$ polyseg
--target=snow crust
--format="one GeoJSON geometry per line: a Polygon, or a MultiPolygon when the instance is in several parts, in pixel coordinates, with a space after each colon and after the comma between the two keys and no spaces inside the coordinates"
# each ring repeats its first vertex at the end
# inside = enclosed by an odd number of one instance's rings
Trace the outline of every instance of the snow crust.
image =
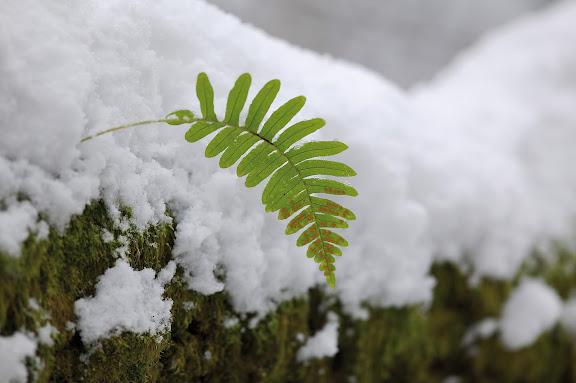
{"type": "Polygon", "coordinates": [[[561,317],[563,307],[563,303],[555,291],[543,282],[537,279],[525,279],[520,284],[513,292],[504,305],[502,316],[500,323],[501,337],[505,346],[513,350],[519,349],[531,345],[543,332],[552,328],[561,317]]]}
{"type": "Polygon", "coordinates": [[[333,313],[329,313],[327,322],[324,327],[307,340],[305,344],[298,350],[297,357],[298,361],[305,361],[316,358],[331,357],[335,355],[338,351],[338,332],[339,324],[338,317],[333,313]]]}
{"type": "Polygon", "coordinates": [[[107,270],[100,278],[96,288],[96,296],[80,299],[75,302],[75,312],[79,319],[78,326],[83,342],[87,344],[93,343],[99,339],[129,331],[136,333],[148,333],[154,335],[159,335],[170,329],[172,300],[163,298],[164,285],[172,279],[176,269],[175,262],[170,262],[157,276],[153,269],[134,270],[126,261],[119,259],[115,266],[107,270]]]}
{"type": "Polygon", "coordinates": [[[27,380],[28,374],[25,363],[26,357],[34,357],[37,346],[37,342],[24,333],[17,332],[12,335],[5,337],[0,336],[0,382],[25,383],[27,380]]]}
{"type": "MultiPolygon", "coordinates": [[[[203,2],[194,0],[67,2],[56,1],[8,0],[0,2],[0,202],[0,248],[15,255],[29,232],[46,232],[38,213],[44,213],[49,223],[60,230],[93,199],[102,198],[120,224],[119,205],[132,207],[134,225],[139,228],[172,220],[164,214],[169,207],[178,223],[173,258],[184,267],[190,287],[206,295],[227,289],[237,311],[265,313],[281,301],[304,293],[323,278],[272,214],[264,214],[258,190],[247,190],[231,171],[218,169],[217,161],[204,159],[202,145],[191,146],[183,140],[184,127],[146,127],[79,144],[83,135],[127,122],[159,117],[175,109],[195,107],[194,77],[206,70],[214,83],[217,113],[224,110],[226,94],[239,73],[251,71],[255,82],[251,96],[267,79],[280,78],[284,84],[275,106],[301,93],[309,100],[300,118],[322,116],[329,124],[316,138],[342,140],[351,147],[340,158],[359,172],[353,181],[360,197],[342,201],[359,215],[346,234],[351,244],[337,264],[337,293],[351,313],[361,317],[360,302],[383,306],[428,302],[434,282],[427,272],[433,259],[442,258],[473,265],[478,274],[509,278],[534,246],[545,246],[551,239],[572,240],[576,207],[576,174],[571,167],[576,159],[570,144],[576,139],[574,98],[576,94],[575,5],[571,1],[502,31],[465,56],[435,82],[414,93],[404,93],[378,75],[354,65],[309,52],[276,40],[203,2]],[[17,192],[27,196],[29,201],[17,201],[17,192]],[[224,283],[215,274],[224,274],[224,283]]],[[[121,261],[101,279],[96,297],[78,301],[77,308],[86,342],[126,326],[152,332],[167,323],[170,302],[161,299],[162,285],[150,270],[135,271],[121,261]],[[135,286],[149,289],[142,311],[124,312],[125,303],[146,297],[135,286]],[[87,319],[96,312],[103,322],[99,325],[87,319]],[[138,320],[152,313],[160,315],[154,320],[138,320]]]]}

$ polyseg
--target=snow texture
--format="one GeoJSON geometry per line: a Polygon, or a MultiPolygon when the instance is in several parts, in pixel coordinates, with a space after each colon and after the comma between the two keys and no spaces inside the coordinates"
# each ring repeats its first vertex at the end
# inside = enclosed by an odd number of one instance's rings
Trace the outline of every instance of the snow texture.
{"type": "Polygon", "coordinates": [[[544,332],[552,328],[561,317],[563,305],[561,300],[555,291],[541,281],[536,279],[524,279],[520,284],[512,293],[504,305],[502,316],[500,323],[501,337],[503,342],[506,347],[512,350],[516,350],[530,345],[544,332]]]}
{"type": "Polygon", "coordinates": [[[415,145],[409,183],[416,199],[423,202],[431,224],[426,234],[440,256],[472,265],[477,274],[505,278],[511,278],[534,247],[546,252],[551,238],[561,239],[567,244],[574,244],[574,226],[576,211],[576,174],[573,167],[576,157],[573,147],[576,137],[574,100],[576,96],[576,3],[568,1],[548,11],[498,31],[472,51],[467,53],[433,83],[415,94],[416,114],[424,117],[418,125],[427,127],[414,132],[419,136],[408,140],[415,145]]]}
{"type": "Polygon", "coordinates": [[[49,323],[47,323],[47,324],[38,329],[38,340],[40,344],[43,344],[52,347],[54,344],[53,336],[57,335],[59,331],[53,326],[49,323]]]}
{"type": "Polygon", "coordinates": [[[34,357],[37,346],[37,342],[24,333],[17,332],[12,335],[7,337],[0,336],[0,381],[10,383],[26,383],[28,375],[25,363],[26,357],[34,357]]]}
{"type": "Polygon", "coordinates": [[[307,341],[298,351],[297,358],[300,361],[307,361],[314,358],[333,357],[338,351],[338,332],[339,324],[338,317],[333,313],[329,313],[327,322],[322,329],[317,332],[311,337],[307,341]]]}
{"type": "Polygon", "coordinates": [[[146,333],[154,335],[160,335],[170,329],[172,299],[163,299],[164,285],[170,281],[174,275],[177,266],[172,261],[157,275],[152,269],[134,270],[126,261],[119,259],[115,266],[109,269],[101,276],[96,288],[96,295],[91,298],[82,298],[75,302],[75,312],[79,319],[78,326],[83,342],[87,344],[93,343],[99,339],[119,334],[124,331],[130,331],[136,333],[146,333]]]}
{"type": "MultiPolygon", "coordinates": [[[[135,228],[171,221],[165,211],[172,210],[177,228],[173,258],[184,267],[190,287],[206,295],[227,289],[237,311],[264,314],[282,301],[304,293],[323,277],[284,231],[284,223],[263,212],[258,191],[246,189],[231,171],[219,169],[216,161],[204,159],[202,145],[188,145],[183,139],[184,127],[154,126],[102,137],[81,145],[78,140],[85,135],[123,123],[158,117],[180,108],[196,108],[194,78],[199,71],[208,72],[215,86],[217,113],[224,111],[226,94],[240,72],[252,72],[255,83],[250,96],[268,79],[281,78],[284,86],[275,105],[303,93],[309,100],[300,118],[323,117],[329,124],[316,138],[344,140],[351,148],[340,157],[360,173],[353,181],[360,195],[344,202],[359,215],[346,234],[351,244],[337,264],[337,293],[350,313],[361,315],[360,304],[365,301],[381,306],[402,305],[429,301],[434,283],[427,270],[436,257],[473,265],[478,274],[509,278],[534,246],[544,246],[551,240],[571,241],[576,213],[576,175],[571,166],[576,160],[571,144],[576,139],[574,98],[576,94],[575,3],[567,2],[496,33],[431,84],[413,93],[402,92],[380,76],[357,66],[294,47],[275,39],[201,1],[160,0],[79,2],[7,0],[0,2],[0,248],[16,256],[22,241],[32,232],[46,233],[46,224],[38,220],[40,212],[59,231],[92,200],[102,198],[119,225],[121,204],[132,208],[135,228]],[[27,201],[17,201],[17,194],[27,196],[27,201]]],[[[90,341],[109,331],[127,326],[146,330],[157,329],[162,319],[137,324],[123,309],[128,299],[145,297],[131,287],[145,285],[152,292],[141,314],[163,313],[170,303],[161,299],[162,287],[151,271],[135,271],[123,262],[103,275],[96,298],[81,300],[77,307],[83,318],[84,339],[90,341]],[[112,304],[99,314],[103,324],[90,323],[88,311],[112,304]],[[114,283],[131,289],[111,294],[114,283]]]]}
{"type": "Polygon", "coordinates": [[[500,323],[499,321],[493,318],[487,318],[472,326],[465,335],[463,341],[463,345],[467,346],[471,344],[478,339],[482,339],[487,338],[491,336],[498,331],[500,323]]]}

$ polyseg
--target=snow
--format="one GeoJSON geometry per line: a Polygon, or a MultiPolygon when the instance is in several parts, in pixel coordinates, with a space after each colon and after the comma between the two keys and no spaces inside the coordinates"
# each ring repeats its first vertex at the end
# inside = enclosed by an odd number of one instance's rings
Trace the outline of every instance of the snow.
{"type": "Polygon", "coordinates": [[[297,357],[298,361],[307,361],[314,358],[333,357],[338,351],[338,332],[339,324],[338,317],[333,313],[329,313],[327,322],[324,327],[307,340],[305,344],[298,350],[297,357]]]}
{"type": "Polygon", "coordinates": [[[555,291],[540,280],[536,279],[524,279],[507,300],[504,306],[500,323],[501,337],[503,342],[506,347],[512,350],[516,350],[531,345],[543,332],[552,328],[557,322],[560,319],[563,305],[561,300],[555,291]]]}
{"type": "Polygon", "coordinates": [[[243,20],[262,28],[273,35],[315,50],[363,64],[378,71],[401,85],[409,85],[426,80],[434,73],[446,65],[455,54],[475,41],[482,33],[545,4],[552,0],[380,0],[354,0],[352,7],[349,0],[207,0],[239,16],[243,20]]]}
{"type": "Polygon", "coordinates": [[[12,335],[6,337],[0,336],[0,382],[23,383],[27,382],[28,375],[25,363],[26,357],[34,357],[37,346],[36,341],[25,334],[20,332],[16,332],[12,335]]]}
{"type": "Polygon", "coordinates": [[[4,211],[0,211],[0,249],[11,256],[18,256],[21,249],[21,244],[36,227],[37,212],[31,204],[27,202],[21,203],[13,203],[4,211]]]}
{"type": "Polygon", "coordinates": [[[500,323],[497,319],[491,318],[486,318],[481,321],[473,326],[468,331],[465,335],[463,341],[463,345],[469,345],[478,339],[482,339],[487,338],[491,336],[499,330],[500,323]]]}
{"type": "Polygon", "coordinates": [[[176,268],[175,262],[171,262],[156,275],[155,271],[147,268],[139,271],[135,270],[125,261],[121,259],[116,262],[115,266],[107,270],[100,278],[96,288],[96,296],[80,299],[75,302],[75,312],[79,319],[78,326],[83,342],[90,345],[100,339],[119,334],[124,331],[129,331],[140,334],[146,333],[154,335],[160,335],[170,329],[172,300],[163,298],[164,285],[170,281],[174,275],[176,268]]]}
{"type": "Polygon", "coordinates": [[[478,276],[486,275],[501,278],[511,278],[534,248],[546,253],[553,238],[568,246],[574,246],[574,218],[576,214],[576,174],[573,170],[576,154],[572,147],[576,139],[574,98],[576,94],[576,53],[574,49],[576,38],[576,3],[568,1],[493,33],[474,49],[464,54],[434,82],[417,92],[413,101],[426,129],[413,131],[412,165],[409,183],[415,199],[422,201],[431,223],[426,235],[440,257],[471,265],[478,276]]]}
{"type": "MultiPolygon", "coordinates": [[[[133,2],[115,0],[64,4],[58,1],[7,0],[0,3],[0,134],[0,248],[15,256],[28,233],[41,230],[40,213],[59,231],[92,200],[102,198],[120,229],[142,229],[160,223],[177,223],[173,259],[183,267],[190,288],[208,295],[226,289],[236,310],[264,315],[282,301],[305,293],[310,287],[322,281],[322,274],[284,232],[284,223],[263,212],[258,190],[247,190],[231,171],[219,169],[216,161],[204,158],[202,144],[190,145],[183,140],[184,127],[153,126],[102,137],[80,145],[81,136],[128,122],[160,117],[179,108],[196,108],[193,79],[198,72],[207,71],[215,86],[217,112],[222,113],[229,88],[239,73],[251,71],[255,83],[252,93],[269,78],[280,78],[284,86],[275,105],[302,93],[309,99],[300,119],[321,116],[329,123],[316,137],[344,140],[351,148],[340,157],[359,172],[353,180],[360,197],[341,201],[357,213],[358,218],[345,233],[351,244],[337,264],[337,293],[350,313],[362,317],[361,302],[382,306],[397,306],[430,301],[434,281],[428,274],[430,264],[439,257],[474,266],[477,274],[509,278],[534,247],[544,247],[553,239],[573,243],[576,176],[570,167],[576,153],[569,147],[576,137],[574,99],[576,90],[575,5],[570,1],[497,32],[432,83],[415,92],[403,92],[377,74],[348,63],[297,48],[273,38],[202,1],[152,0],[133,2]],[[119,206],[130,207],[134,217],[128,222],[122,219],[119,206]],[[27,201],[17,201],[16,194],[26,195],[27,201]],[[175,218],[165,216],[168,208],[175,218]]],[[[163,286],[151,270],[135,271],[122,260],[100,280],[96,297],[79,300],[77,308],[85,342],[128,328],[138,331],[158,331],[169,322],[169,301],[162,299],[163,286]],[[134,287],[147,288],[147,296],[134,287]]]]}
{"type": "Polygon", "coordinates": [[[52,347],[54,344],[53,336],[57,335],[59,331],[55,327],[48,323],[48,324],[45,325],[38,329],[38,340],[40,344],[43,344],[52,347]]]}
{"type": "Polygon", "coordinates": [[[231,318],[226,318],[223,323],[224,328],[229,329],[239,325],[240,323],[238,318],[234,317],[229,317],[231,318]]]}
{"type": "Polygon", "coordinates": [[[540,335],[549,330],[559,323],[571,334],[576,335],[576,300],[573,296],[564,303],[554,289],[539,279],[529,278],[524,278],[510,295],[504,305],[499,319],[491,318],[486,318],[470,328],[463,340],[463,345],[469,346],[478,339],[489,338],[499,331],[503,344],[510,350],[515,351],[531,345],[538,339],[540,335]]]}
{"type": "Polygon", "coordinates": [[[114,240],[114,236],[111,232],[106,229],[103,229],[102,232],[101,237],[104,243],[109,243],[113,241],[114,240]]]}

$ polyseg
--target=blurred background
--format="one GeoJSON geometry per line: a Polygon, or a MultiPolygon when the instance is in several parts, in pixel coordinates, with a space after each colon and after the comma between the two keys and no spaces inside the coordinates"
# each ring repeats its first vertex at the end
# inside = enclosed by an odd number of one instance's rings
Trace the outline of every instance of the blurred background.
{"type": "Polygon", "coordinates": [[[359,63],[379,72],[399,85],[407,88],[428,79],[448,63],[458,52],[477,41],[482,34],[512,19],[535,10],[557,0],[256,0],[208,0],[210,2],[271,34],[301,46],[359,63]]]}

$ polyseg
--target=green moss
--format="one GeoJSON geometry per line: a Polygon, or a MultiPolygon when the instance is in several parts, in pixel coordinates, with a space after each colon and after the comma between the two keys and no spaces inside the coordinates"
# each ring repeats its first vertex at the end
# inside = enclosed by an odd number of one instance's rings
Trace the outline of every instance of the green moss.
{"type": "MultiPolygon", "coordinates": [[[[415,382],[440,382],[447,376],[459,376],[470,382],[555,382],[576,381],[574,341],[559,328],[543,335],[531,346],[516,352],[509,352],[501,346],[497,336],[478,341],[473,347],[464,347],[461,340],[472,325],[487,317],[497,317],[509,293],[522,275],[541,276],[566,299],[575,286],[576,256],[567,250],[559,249],[554,260],[536,254],[513,281],[482,280],[475,286],[469,285],[468,276],[449,264],[436,264],[431,271],[437,280],[433,301],[429,308],[415,307],[376,309],[367,306],[369,320],[359,321],[345,315],[339,302],[319,289],[311,289],[307,296],[285,302],[253,327],[251,315],[237,316],[225,292],[207,296],[188,290],[180,268],[164,294],[173,301],[171,331],[159,339],[150,336],[125,333],[103,341],[98,347],[89,349],[82,343],[78,331],[67,328],[67,322],[75,322],[74,303],[77,299],[93,294],[100,275],[114,264],[117,241],[106,243],[101,239],[102,228],[115,232],[103,204],[95,203],[72,221],[64,234],[52,230],[46,240],[27,239],[19,258],[0,255],[0,334],[7,335],[19,330],[35,331],[49,322],[59,330],[53,347],[39,345],[39,355],[44,368],[37,368],[36,375],[40,382],[301,382],[415,382]],[[296,356],[301,344],[297,334],[310,335],[322,328],[330,311],[340,316],[339,353],[333,357],[299,363],[296,356]],[[28,304],[33,297],[46,312],[35,311],[28,304]],[[237,325],[224,326],[232,318],[236,318],[237,325]]],[[[148,267],[158,271],[170,261],[175,229],[168,225],[160,225],[142,233],[129,232],[130,248],[127,255],[132,267],[139,269],[148,267]]]]}
{"type": "Polygon", "coordinates": [[[356,323],[354,336],[355,348],[353,352],[356,360],[354,368],[354,374],[360,382],[380,382],[384,381],[397,382],[429,382],[428,371],[432,353],[431,344],[427,330],[426,316],[416,308],[407,308],[403,309],[370,310],[370,320],[356,323]]]}
{"type": "MultiPolygon", "coordinates": [[[[48,312],[51,324],[59,330],[54,347],[40,347],[40,356],[45,365],[39,376],[39,381],[75,381],[82,375],[84,368],[78,357],[86,352],[77,334],[66,330],[66,323],[76,321],[74,313],[74,302],[81,297],[93,294],[98,277],[114,264],[115,260],[113,253],[116,243],[104,243],[101,237],[103,227],[113,232],[113,225],[102,203],[97,203],[87,207],[82,216],[74,218],[64,234],[52,230],[46,240],[38,241],[32,236],[25,242],[21,256],[17,258],[0,255],[0,334],[10,334],[20,329],[37,330],[46,320],[39,320],[37,314],[30,308],[29,301],[32,297],[48,312]]],[[[173,232],[167,225],[149,229],[145,234],[131,234],[130,239],[130,259],[132,266],[139,269],[149,267],[159,270],[170,260],[173,232]],[[154,248],[147,243],[157,243],[154,248]]],[[[129,340],[118,339],[119,348],[129,340]]]]}

